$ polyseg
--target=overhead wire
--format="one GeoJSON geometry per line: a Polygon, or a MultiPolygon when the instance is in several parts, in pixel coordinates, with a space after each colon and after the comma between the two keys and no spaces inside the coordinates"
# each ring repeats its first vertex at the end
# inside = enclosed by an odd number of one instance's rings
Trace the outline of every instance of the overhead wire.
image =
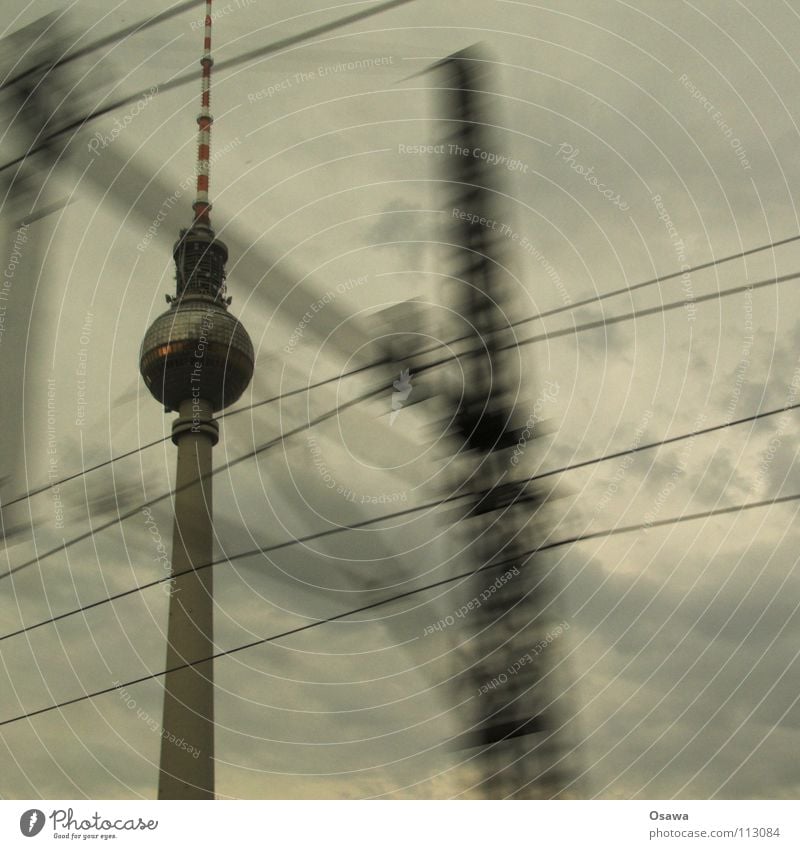
{"type": "MultiPolygon", "coordinates": [[[[262,554],[267,554],[348,531],[359,530],[372,525],[433,509],[468,498],[486,498],[493,490],[489,489],[476,492],[467,492],[347,525],[341,525],[275,544],[229,555],[205,564],[200,564],[136,586],[5,634],[0,636],[0,642],[60,621],[168,582],[186,574],[262,554]]],[[[721,423],[664,439],[619,450],[598,458],[586,459],[512,482],[521,486],[579,469],[671,444],[688,439],[748,423],[800,408],[800,402],[731,421],[721,423]]]]}
{"type": "MultiPolygon", "coordinates": [[[[0,506],[9,507],[88,474],[102,469],[116,462],[168,441],[172,438],[170,434],[119,454],[50,483],[40,485],[23,494],[3,501],[0,506]]],[[[380,363],[374,363],[350,371],[345,374],[320,381],[314,384],[281,393],[262,400],[251,405],[226,412],[215,417],[216,421],[250,409],[272,403],[301,394],[353,375],[370,368],[376,367],[380,363]]]]}
{"type": "MultiPolygon", "coordinates": [[[[95,535],[100,532],[116,525],[140,512],[145,508],[152,506],[191,486],[196,485],[196,481],[191,481],[144,502],[101,525],[68,540],[64,540],[61,544],[8,570],[0,575],[0,579],[7,578],[22,570],[39,563],[43,560],[95,535]]],[[[219,466],[202,476],[205,479],[227,470],[280,444],[287,439],[336,416],[339,412],[378,395],[386,391],[387,386],[380,386],[325,413],[276,437],[264,444],[219,466]]]]}
{"type": "Polygon", "coordinates": [[[618,527],[579,535],[545,544],[503,561],[485,564],[478,568],[465,572],[352,609],[320,619],[262,638],[188,662],[180,664],[121,683],[31,711],[0,721],[0,727],[35,717],[113,692],[163,677],[168,673],[201,665],[310,630],[317,627],[337,621],[459,581],[471,578],[475,575],[514,563],[520,568],[526,568],[534,555],[546,552],[555,548],[646,529],[671,525],[800,500],[800,493],[754,502],[750,502],[638,524],[618,527]]]}
{"type": "MultiPolygon", "coordinates": [[[[216,72],[232,69],[246,62],[267,56],[328,32],[409,3],[416,0],[388,0],[378,6],[343,17],[329,23],[318,26],[296,35],[285,37],[260,48],[253,49],[233,58],[215,63],[216,72]]],[[[132,95],[127,96],[70,122],[47,136],[41,143],[24,154],[0,166],[0,173],[19,164],[30,156],[48,148],[55,140],[69,132],[83,128],[86,124],[116,110],[152,95],[152,87],[132,95]]],[[[184,85],[196,82],[196,74],[192,71],[155,86],[157,92],[162,93],[173,90],[184,85]]]]}
{"type": "MultiPolygon", "coordinates": [[[[619,316],[615,316],[546,333],[504,346],[498,350],[508,350],[514,347],[557,338],[605,326],[672,310],[686,304],[686,300],[658,306],[619,316]]],[[[684,272],[676,272],[575,303],[568,307],[561,307],[542,313],[541,318],[568,309],[576,309],[612,296],[664,281],[742,256],[748,255],[800,239],[798,235],[764,245],[689,269],[684,272]]],[[[220,414],[216,419],[220,420],[241,414],[339,381],[387,364],[388,359],[382,359],[317,382],[262,399],[220,414]]],[[[172,437],[168,435],[47,484],[41,485],[3,502],[2,506],[7,507],[29,499],[84,475],[94,472],[151,447],[161,444],[172,437]]],[[[792,274],[744,285],[730,290],[722,290],[695,298],[693,302],[701,302],[797,279],[800,274],[792,274]]],[[[417,374],[475,352],[464,352],[418,367],[417,374]]],[[[471,337],[466,335],[418,352],[414,356],[422,356],[471,337]]],[[[540,316],[531,316],[508,324],[509,329],[536,320],[540,316]]]]}
{"type": "MultiPolygon", "coordinates": [[[[308,422],[280,435],[267,443],[208,472],[207,477],[213,476],[260,454],[294,435],[309,429],[337,415],[343,410],[377,396],[391,388],[391,382],[361,395],[308,422]]],[[[606,325],[648,316],[660,312],[684,306],[684,300],[638,311],[621,316],[598,320],[504,345],[498,346],[495,350],[502,351],[591,329],[596,329],[606,325]]],[[[40,561],[117,524],[134,515],[144,508],[160,502],[182,489],[176,488],[139,505],[98,527],[67,541],[43,554],[0,574],[1,580],[40,561]]],[[[755,289],[800,278],[799,272],[701,296],[694,298],[695,303],[755,289]]],[[[416,375],[459,359],[479,353],[481,349],[458,353],[417,367],[411,371],[416,375]]]]}
{"type": "MultiPolygon", "coordinates": [[[[628,321],[647,317],[685,307],[688,303],[685,299],[642,309],[620,315],[607,317],[561,329],[542,333],[538,335],[496,346],[493,351],[506,351],[544,341],[548,341],[628,321]]],[[[690,303],[695,304],[720,299],[734,295],[800,279],[800,272],[793,273],[738,286],[730,289],[720,290],[693,297],[690,303]]],[[[481,353],[482,347],[450,355],[417,368],[416,373],[446,364],[455,360],[481,353]]],[[[438,345],[421,353],[428,353],[444,345],[438,345]]],[[[456,342],[471,337],[467,335],[456,342]]]]}
{"type": "Polygon", "coordinates": [[[511,322],[509,327],[516,327],[529,322],[540,320],[558,314],[596,303],[618,295],[627,294],[638,290],[714,267],[734,260],[743,258],[800,240],[800,233],[788,237],[735,253],[674,272],[665,275],[657,276],[633,285],[605,292],[541,312],[533,316],[511,322]]]}

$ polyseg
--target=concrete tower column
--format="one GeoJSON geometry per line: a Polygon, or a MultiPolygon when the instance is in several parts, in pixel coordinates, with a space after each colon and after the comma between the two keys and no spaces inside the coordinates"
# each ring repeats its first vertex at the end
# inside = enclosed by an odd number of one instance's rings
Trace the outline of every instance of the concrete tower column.
{"type": "MultiPolygon", "coordinates": [[[[179,418],[173,423],[172,438],[178,450],[172,561],[172,576],[168,623],[167,670],[208,657],[214,653],[213,630],[213,568],[190,571],[211,562],[213,553],[212,494],[212,448],[218,440],[218,425],[212,418],[212,406],[204,400],[194,399],[180,403],[179,418]]],[[[214,703],[213,660],[190,667],[167,672],[164,680],[165,691],[158,799],[214,799],[214,703]]]]}

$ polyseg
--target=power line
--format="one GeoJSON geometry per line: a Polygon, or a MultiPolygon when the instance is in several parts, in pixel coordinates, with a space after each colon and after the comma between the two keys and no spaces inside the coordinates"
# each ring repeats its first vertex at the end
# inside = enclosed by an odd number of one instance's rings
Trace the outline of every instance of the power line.
{"type": "MultiPolygon", "coordinates": [[[[142,584],[53,617],[0,636],[0,642],[93,609],[167,582],[193,571],[198,571],[260,554],[266,554],[347,531],[357,530],[382,522],[446,505],[465,498],[485,498],[493,490],[485,490],[477,492],[467,492],[414,507],[344,526],[339,526],[287,541],[234,554],[142,584]]],[[[600,463],[718,431],[800,408],[800,402],[757,414],[736,420],[722,423],[676,436],[618,451],[600,457],[582,461],[540,473],[531,477],[514,482],[522,487],[543,479],[600,463]]]]}
{"type": "Polygon", "coordinates": [[[392,361],[385,358],[371,363],[360,366],[336,376],[321,380],[315,383],[279,394],[223,413],[216,417],[217,421],[245,412],[316,389],[355,375],[390,363],[392,361]]]}
{"type": "MultiPolygon", "coordinates": [[[[677,301],[618,316],[598,320],[529,338],[497,347],[498,351],[508,350],[530,344],[601,327],[612,324],[644,317],[685,306],[686,301],[677,301]]],[[[210,472],[208,476],[212,476],[257,455],[290,437],[331,418],[343,410],[376,396],[390,388],[392,384],[385,384],[336,408],[307,423],[280,435],[264,445],[226,463],[210,472]]],[[[54,554],[88,538],[101,531],[113,526],[134,515],[143,508],[158,503],[176,493],[178,489],[167,492],[113,519],[108,522],[73,539],[0,575],[1,580],[54,554]]],[[[800,278],[800,272],[794,273],[696,297],[692,303],[704,302],[800,278]]],[[[455,360],[478,353],[482,349],[474,349],[419,366],[412,371],[417,375],[455,360]]]]}
{"type": "MultiPolygon", "coordinates": [[[[686,305],[687,301],[678,301],[618,316],[614,316],[532,337],[501,347],[497,350],[508,350],[516,347],[566,336],[608,325],[669,311],[686,305]]],[[[220,420],[298,395],[387,364],[388,359],[383,359],[306,386],[287,391],[235,409],[216,417],[220,420]]],[[[23,501],[82,476],[101,469],[113,463],[166,441],[172,437],[166,436],[85,469],[71,474],[58,481],[42,485],[4,503],[6,507],[23,501]]],[[[795,273],[697,297],[692,302],[702,302],[797,279],[800,273],[795,273]]],[[[476,349],[447,357],[415,368],[416,374],[481,351],[476,349]]],[[[725,262],[731,259],[800,239],[800,236],[793,236],[783,240],[751,249],[739,255],[731,255],[715,262],[725,262]]],[[[654,282],[666,280],[687,272],[676,272],[650,281],[645,281],[633,287],[612,291],[608,296],[650,285],[654,282]]],[[[416,353],[418,357],[473,337],[469,334],[440,344],[416,353]]],[[[592,302],[603,300],[605,295],[579,302],[568,308],[577,308],[592,302]]],[[[528,322],[537,320],[538,316],[532,316],[509,324],[509,328],[528,322]]],[[[713,263],[707,263],[694,269],[706,268],[713,263]]],[[[542,313],[542,317],[553,314],[553,310],[542,313]]],[[[555,311],[561,311],[567,307],[560,308],[555,311]]]]}
{"type": "MultiPolygon", "coordinates": [[[[785,245],[800,240],[800,234],[771,242],[733,254],[696,265],[679,271],[675,271],[637,283],[632,286],[626,286],[576,301],[510,322],[503,327],[495,328],[494,333],[503,332],[533,321],[540,321],[545,318],[565,312],[598,303],[614,296],[627,294],[649,286],[699,271],[703,271],[718,265],[785,245]]],[[[466,333],[446,342],[441,342],[417,352],[415,356],[421,356],[473,338],[474,333],[466,333]]],[[[598,325],[593,323],[589,325],[581,325],[570,331],[565,330],[536,337],[536,341],[557,336],[565,336],[569,333],[592,329],[598,325]]],[[[715,297],[725,297],[721,292],[699,298],[693,298],[692,301],[710,300],[715,297]]],[[[628,318],[636,318],[639,314],[631,313],[628,318]]],[[[754,289],[767,283],[754,284],[754,289]]],[[[734,294],[743,289],[737,289],[730,293],[734,294]]],[[[682,304],[691,302],[687,299],[682,304]]],[[[674,305],[663,309],[674,308],[674,305]]],[[[642,316],[650,313],[642,312],[642,316]]]]}
{"type": "Polygon", "coordinates": [[[165,436],[112,457],[95,465],[86,468],[78,472],[74,472],[55,482],[41,485],[21,495],[2,503],[1,507],[6,508],[69,482],[73,480],[101,469],[116,462],[168,441],[172,436],[165,436]]]}
{"type": "Polygon", "coordinates": [[[687,306],[689,303],[694,304],[720,299],[744,292],[751,291],[773,285],[791,281],[800,278],[800,273],[792,273],[728,289],[694,297],[691,301],[683,300],[644,309],[621,315],[586,323],[572,328],[567,328],[549,333],[545,333],[502,347],[498,350],[505,350],[593,329],[626,321],[645,317],[687,306]]]}
{"type": "MultiPolygon", "coordinates": [[[[752,248],[696,265],[679,271],[675,271],[637,283],[632,286],[626,286],[586,298],[580,301],[575,301],[523,318],[510,322],[503,327],[497,328],[496,332],[509,330],[532,321],[540,321],[551,316],[599,303],[617,295],[625,295],[650,286],[700,271],[704,271],[718,265],[775,248],[800,240],[799,234],[752,248]]],[[[473,338],[472,332],[448,341],[439,343],[419,352],[418,355],[429,354],[442,348],[473,338]]],[[[536,337],[537,341],[546,338],[553,338],[586,329],[591,329],[598,325],[594,324],[588,325],[583,325],[571,331],[564,330],[549,334],[536,337]]],[[[709,300],[717,295],[714,294],[692,299],[692,301],[709,300]]],[[[687,299],[679,303],[684,304],[691,302],[687,299]]],[[[753,288],[768,284],[754,284],[753,288]]],[[[737,289],[730,293],[734,294],[743,289],[737,289]]],[[[633,312],[629,317],[638,317],[633,312]]],[[[650,314],[643,311],[642,315],[650,314]]]]}
{"type": "MultiPolygon", "coordinates": [[[[686,301],[676,301],[618,316],[610,317],[513,342],[496,349],[501,351],[602,327],[612,324],[644,317],[685,306],[686,301]]],[[[369,399],[390,388],[391,384],[387,384],[358,397],[311,421],[275,438],[263,446],[234,459],[212,471],[210,475],[216,474],[255,456],[295,434],[308,429],[336,415],[339,411],[369,399]]],[[[54,554],[90,537],[94,534],[113,526],[134,515],[143,508],[159,502],[180,490],[171,490],[113,519],[108,522],[69,541],[0,575],[0,579],[7,577],[54,554]]],[[[704,302],[800,278],[799,272],[696,297],[692,303],[704,302]]],[[[416,375],[458,359],[478,353],[482,349],[473,349],[422,365],[413,370],[416,375]]],[[[265,402],[258,403],[233,411],[227,415],[247,411],[265,402]]],[[[346,375],[321,381],[319,385],[340,379],[346,375]]],[[[26,499],[29,495],[17,497],[14,503],[26,499]]],[[[94,467],[100,468],[111,463],[113,459],[94,467]]],[[[296,394],[305,390],[297,389],[285,394],[296,394]]],[[[70,479],[78,477],[87,472],[73,474],[70,479]]],[[[362,371],[371,366],[363,366],[354,371],[362,371]]],[[[39,493],[52,487],[38,488],[39,493]]],[[[139,450],[134,448],[126,456],[139,450]]]]}
{"type": "MultiPolygon", "coordinates": [[[[724,290],[720,290],[687,300],[672,302],[617,316],[613,316],[558,330],[510,343],[497,349],[501,351],[599,328],[604,326],[641,318],[676,309],[691,303],[700,303],[795,280],[800,278],[799,272],[724,290]]],[[[675,272],[665,276],[642,282],[631,287],[620,289],[589,299],[512,322],[499,332],[569,309],[574,309],[603,300],[607,297],[631,291],[695,271],[800,239],[797,235],[697,266],[684,272],[675,272]]],[[[238,408],[219,417],[236,415],[293,395],[311,390],[386,364],[389,360],[383,359],[317,383],[238,408]]],[[[411,369],[417,374],[476,353],[480,353],[483,349],[479,348],[449,356],[411,369]]],[[[421,356],[452,345],[457,342],[472,338],[474,334],[468,334],[417,352],[414,356],[421,356]]]]}
{"type": "MultiPolygon", "coordinates": [[[[286,37],[263,47],[249,51],[239,56],[215,64],[216,72],[231,69],[251,60],[264,57],[312,38],[406,4],[415,0],[389,0],[378,6],[340,18],[328,24],[321,25],[297,35],[286,37]]],[[[30,156],[44,149],[59,137],[73,130],[81,129],[87,123],[150,95],[153,89],[147,89],[131,96],[127,96],[72,122],[47,136],[41,144],[19,157],[1,166],[0,173],[20,163],[30,156]]],[[[168,91],[196,81],[196,73],[190,72],[156,86],[159,94],[168,91]]]]}
{"type": "MultiPolygon", "coordinates": [[[[633,291],[730,261],[799,240],[800,235],[795,235],[718,259],[681,271],[675,272],[638,283],[633,286],[615,290],[514,321],[495,332],[512,328],[569,310],[577,309],[619,294],[633,291]]],[[[515,347],[597,328],[606,324],[611,324],[651,315],[663,311],[669,311],[685,305],[690,301],[684,300],[663,305],[544,334],[511,344],[498,350],[505,350],[515,347]]],[[[235,415],[295,394],[313,389],[385,364],[390,361],[383,359],[301,389],[238,408],[219,417],[235,415]]],[[[728,290],[722,290],[691,299],[692,304],[720,298],[750,290],[789,281],[800,277],[800,273],[757,282],[728,290]]],[[[473,338],[474,334],[467,334],[416,352],[415,356],[421,356],[450,346],[458,342],[473,338]]],[[[418,367],[417,372],[475,353],[470,351],[418,367]]]]}
{"type": "MultiPolygon", "coordinates": [[[[57,481],[41,485],[21,495],[2,503],[1,507],[9,507],[17,503],[24,501],[83,476],[106,467],[116,462],[161,444],[171,439],[171,434],[134,448],[77,472],[72,473],[57,481]]],[[[385,360],[359,367],[341,375],[323,380],[307,386],[285,392],[224,413],[214,418],[218,421],[231,416],[310,391],[383,364],[388,361],[385,360]]]]}
{"type": "MultiPolygon", "coordinates": [[[[226,463],[210,472],[209,477],[254,457],[289,438],[335,416],[341,411],[376,396],[390,388],[391,384],[381,386],[275,438],[264,445],[226,463]]],[[[176,488],[139,505],[100,526],[69,540],[41,555],[30,559],[0,575],[0,579],[6,578],[53,555],[121,522],[137,513],[144,508],[160,502],[182,489],[176,488]]],[[[505,350],[615,323],[643,317],[684,306],[684,300],[607,319],[603,319],[501,346],[497,350],[505,350]]],[[[800,278],[800,272],[698,297],[694,299],[694,303],[726,296],[800,278]]],[[[416,368],[413,373],[418,374],[481,351],[477,349],[450,356],[416,368]]]]}
{"type": "MultiPolygon", "coordinates": [[[[364,394],[278,436],[263,445],[227,462],[201,477],[203,479],[227,470],[272,448],[289,438],[336,416],[339,412],[387,391],[391,384],[387,384],[364,394]]],[[[168,491],[133,508],[101,525],[75,537],[48,551],[0,574],[0,579],[6,578],[80,542],[90,538],[95,534],[114,526],[135,515],[143,509],[158,503],[187,488],[195,485],[197,481],[191,481],[184,485],[168,491]]]]}
{"type": "MultiPolygon", "coordinates": [[[[684,307],[689,303],[695,304],[720,299],[744,292],[795,280],[800,278],[800,272],[789,274],[699,296],[694,297],[690,302],[682,300],[643,309],[620,315],[603,318],[582,324],[557,330],[498,346],[494,351],[505,351],[535,343],[572,335],[606,326],[650,316],[684,307]]],[[[443,365],[454,360],[480,353],[483,348],[469,350],[434,361],[411,371],[417,373],[443,365]]]]}
{"type": "MultiPolygon", "coordinates": [[[[449,499],[430,503],[387,515],[344,526],[340,526],[269,546],[238,553],[191,568],[177,572],[169,576],[156,579],[91,603],[82,606],[76,609],[22,628],[16,631],[0,636],[0,642],[56,622],[77,614],[84,613],[92,609],[162,584],[193,571],[199,571],[259,554],[265,554],[319,539],[334,534],[358,529],[390,519],[419,512],[428,508],[434,508],[455,499],[449,499]]],[[[466,493],[462,498],[473,493],[466,493]]]]}
{"type": "Polygon", "coordinates": [[[800,408],[800,402],[734,420],[721,423],[687,433],[627,449],[624,449],[605,456],[599,459],[586,460],[542,473],[529,480],[533,481],[614,459],[663,446],[687,439],[736,426],[800,408]]]}
{"type": "Polygon", "coordinates": [[[589,305],[617,295],[630,293],[637,290],[713,267],[733,260],[742,258],[800,240],[800,233],[789,237],[752,248],[714,260],[709,261],[686,269],[655,277],[628,287],[624,287],[587,298],[577,302],[563,305],[511,323],[509,327],[516,327],[525,323],[538,320],[570,310],[589,305]]]}
{"type": "Polygon", "coordinates": [[[196,666],[226,657],[327,624],[438,588],[514,562],[521,568],[527,567],[534,555],[563,546],[642,530],[671,525],[800,500],[800,493],[766,500],[735,505],[640,524],[618,527],[576,536],[546,544],[525,552],[517,557],[498,562],[486,564],[474,570],[469,571],[353,609],[286,630],[280,633],[221,651],[197,660],[176,665],[171,668],[148,674],[117,685],[99,690],[4,720],[0,721],[0,727],[31,718],[103,695],[162,677],[171,672],[196,666]]]}

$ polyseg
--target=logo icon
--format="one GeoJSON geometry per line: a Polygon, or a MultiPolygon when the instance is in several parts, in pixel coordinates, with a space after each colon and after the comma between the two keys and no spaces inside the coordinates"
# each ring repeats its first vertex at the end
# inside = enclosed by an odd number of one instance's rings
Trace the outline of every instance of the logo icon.
{"type": "Polygon", "coordinates": [[[401,370],[399,379],[393,382],[394,391],[392,395],[391,404],[392,413],[390,415],[389,423],[391,427],[402,409],[413,388],[410,380],[410,369],[401,370]]]}
{"type": "Polygon", "coordinates": [[[45,825],[45,815],[40,809],[30,809],[22,814],[20,821],[20,828],[21,832],[24,836],[31,837],[38,835],[45,825]]]}

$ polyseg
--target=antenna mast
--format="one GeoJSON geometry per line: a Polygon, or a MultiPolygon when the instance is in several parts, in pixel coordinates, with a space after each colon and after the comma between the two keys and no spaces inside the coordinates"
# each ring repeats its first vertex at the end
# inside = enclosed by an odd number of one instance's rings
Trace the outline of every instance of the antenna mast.
{"type": "Polygon", "coordinates": [[[201,111],[197,118],[198,130],[198,152],[196,198],[193,207],[195,218],[195,224],[210,228],[210,218],[211,204],[209,200],[211,128],[213,124],[213,117],[210,112],[211,71],[213,64],[211,53],[212,19],[212,0],[205,0],[206,11],[204,25],[204,34],[203,55],[200,61],[202,66],[201,89],[201,111]]]}

